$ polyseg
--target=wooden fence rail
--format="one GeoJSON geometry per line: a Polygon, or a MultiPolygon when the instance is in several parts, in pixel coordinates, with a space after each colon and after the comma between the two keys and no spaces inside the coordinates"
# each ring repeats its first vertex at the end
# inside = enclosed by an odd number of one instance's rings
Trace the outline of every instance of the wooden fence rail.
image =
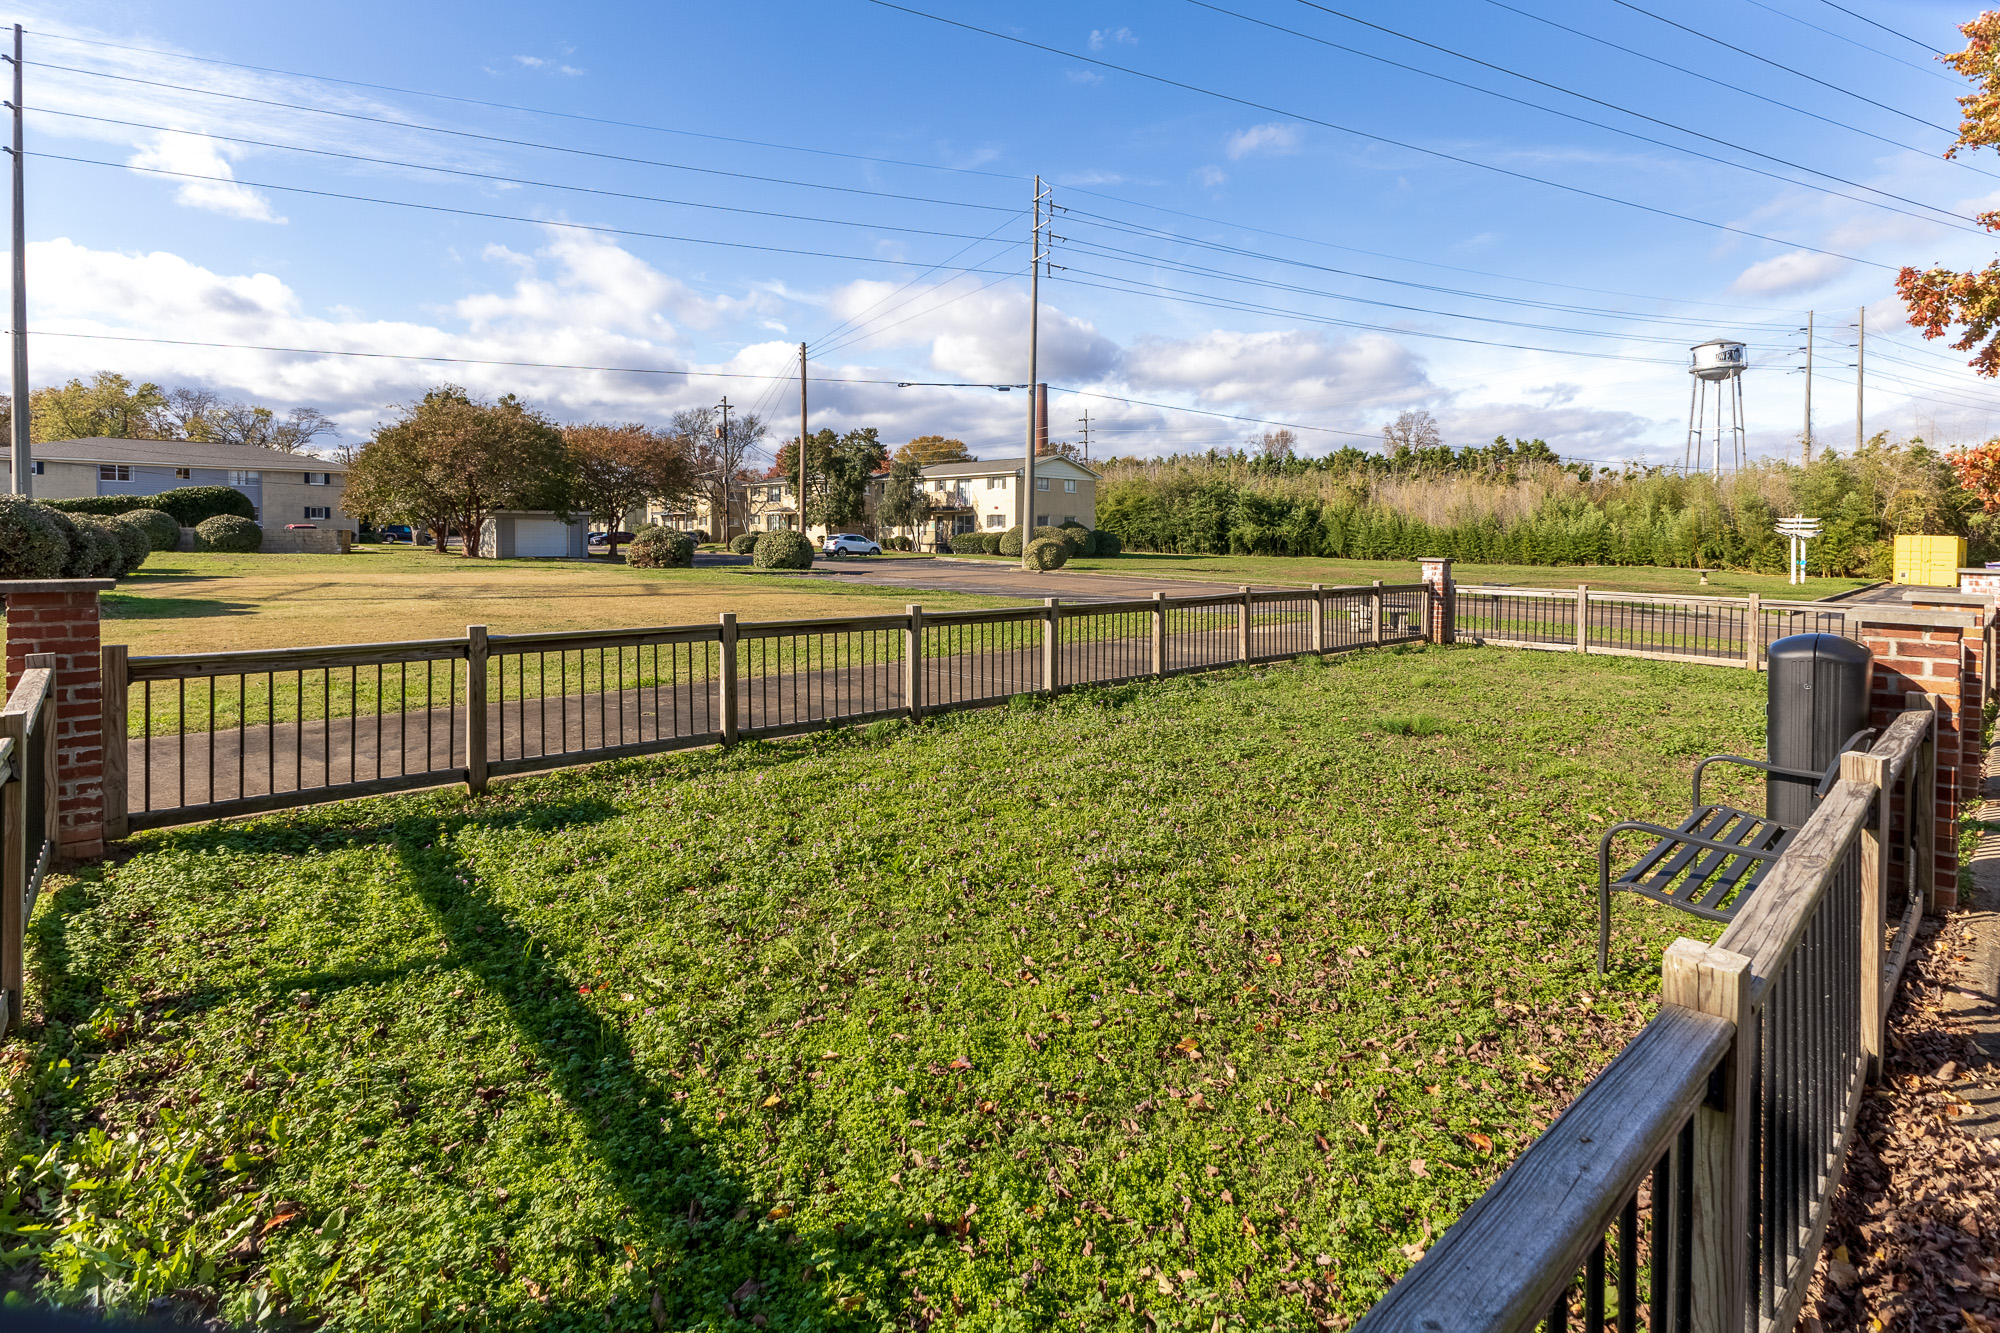
{"type": "Polygon", "coordinates": [[[55,851],[57,799],[55,662],[51,656],[36,654],[27,658],[27,667],[0,712],[0,1036],[14,1029],[21,1020],[25,965],[25,928],[55,851]]]}

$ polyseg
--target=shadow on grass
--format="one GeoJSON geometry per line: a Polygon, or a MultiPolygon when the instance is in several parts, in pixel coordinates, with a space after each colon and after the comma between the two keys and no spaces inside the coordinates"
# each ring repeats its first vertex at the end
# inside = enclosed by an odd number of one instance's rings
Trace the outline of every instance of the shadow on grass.
{"type": "Polygon", "coordinates": [[[106,620],[137,620],[199,618],[249,615],[261,609],[254,603],[215,598],[161,597],[104,592],[99,600],[106,620]]]}

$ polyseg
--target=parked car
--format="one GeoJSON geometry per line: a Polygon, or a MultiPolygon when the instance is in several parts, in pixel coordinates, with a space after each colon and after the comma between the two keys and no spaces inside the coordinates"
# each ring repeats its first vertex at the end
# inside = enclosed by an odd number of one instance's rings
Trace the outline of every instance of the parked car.
{"type": "Polygon", "coordinates": [[[415,539],[413,529],[408,525],[387,525],[377,529],[377,539],[383,543],[413,543],[415,539]]]}
{"type": "Polygon", "coordinates": [[[858,534],[830,534],[823,543],[822,554],[830,556],[863,555],[874,556],[882,554],[882,548],[874,541],[858,534]]]}

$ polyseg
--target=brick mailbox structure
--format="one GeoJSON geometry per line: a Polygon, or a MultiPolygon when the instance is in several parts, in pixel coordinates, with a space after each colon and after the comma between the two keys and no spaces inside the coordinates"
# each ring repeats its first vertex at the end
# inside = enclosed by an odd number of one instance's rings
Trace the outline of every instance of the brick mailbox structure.
{"type": "MultiPolygon", "coordinates": [[[[56,702],[56,855],[71,862],[102,857],[105,844],[105,805],[106,739],[102,733],[102,693],[99,594],[115,585],[110,579],[0,581],[6,616],[7,686],[10,694],[28,667],[28,657],[47,653],[54,658],[56,702]]],[[[124,737],[117,737],[115,770],[122,771],[124,737]]]]}

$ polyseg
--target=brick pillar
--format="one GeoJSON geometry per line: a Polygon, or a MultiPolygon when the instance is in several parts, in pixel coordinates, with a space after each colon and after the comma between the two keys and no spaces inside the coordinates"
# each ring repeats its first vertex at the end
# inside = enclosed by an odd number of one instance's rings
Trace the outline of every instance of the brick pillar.
{"type": "Polygon", "coordinates": [[[1429,642],[1446,644],[1455,642],[1455,583],[1452,576],[1452,558],[1423,558],[1421,562],[1422,581],[1430,591],[1425,638],[1429,642]]]}
{"type": "Polygon", "coordinates": [[[1905,709],[1905,695],[1912,691],[1938,696],[1937,776],[1936,901],[1940,909],[1956,906],[1959,862],[1957,824],[1964,805],[1979,801],[1983,773],[1982,730],[1985,610],[1975,606],[1953,605],[1946,609],[1917,606],[1907,611],[1870,607],[1861,614],[1860,636],[1875,655],[1871,725],[1883,727],[1905,709]]]}
{"type": "Polygon", "coordinates": [[[113,580],[0,581],[6,609],[7,684],[10,693],[25,670],[28,655],[48,652],[56,658],[57,855],[66,860],[95,859],[104,852],[103,745],[98,593],[115,586],[113,580]]]}

